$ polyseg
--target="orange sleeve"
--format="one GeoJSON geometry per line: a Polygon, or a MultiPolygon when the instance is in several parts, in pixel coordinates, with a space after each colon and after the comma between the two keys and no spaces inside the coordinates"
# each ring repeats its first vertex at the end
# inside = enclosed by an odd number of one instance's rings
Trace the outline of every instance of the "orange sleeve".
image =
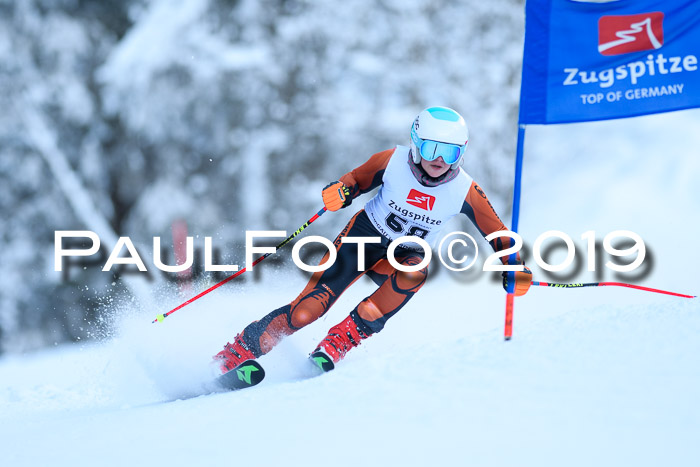
{"type": "Polygon", "coordinates": [[[390,149],[375,154],[365,163],[344,175],[340,179],[350,190],[351,200],[381,185],[384,172],[395,149],[390,149]]]}
{"type": "MultiPolygon", "coordinates": [[[[483,190],[477,183],[473,181],[465,199],[461,212],[468,216],[480,233],[485,237],[494,232],[510,230],[503,223],[498,216],[483,190]]],[[[496,238],[489,242],[496,253],[510,247],[514,244],[514,240],[507,236],[496,238]]],[[[508,257],[501,257],[502,264],[508,264],[508,257]]],[[[519,254],[516,254],[518,263],[521,262],[519,254]]]]}

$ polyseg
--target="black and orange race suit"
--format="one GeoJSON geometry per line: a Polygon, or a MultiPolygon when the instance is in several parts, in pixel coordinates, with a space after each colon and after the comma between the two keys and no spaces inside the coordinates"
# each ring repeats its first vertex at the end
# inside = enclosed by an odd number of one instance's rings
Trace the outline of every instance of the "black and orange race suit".
{"type": "MultiPolygon", "coordinates": [[[[387,259],[387,250],[390,240],[383,236],[372,224],[364,210],[359,210],[333,242],[338,254],[335,263],[327,270],[314,273],[303,291],[291,302],[269,313],[261,319],[252,323],[245,328],[242,337],[256,357],[266,354],[282,339],[323,316],[346,289],[365,273],[380,287],[355,307],[350,314],[356,324],[368,336],[383,329],[387,320],[401,309],[423,285],[427,278],[427,266],[415,272],[406,272],[395,269],[387,259]],[[341,237],[381,237],[381,243],[361,245],[341,242],[341,237]],[[358,271],[358,250],[361,246],[365,251],[365,270],[358,271]]],[[[382,184],[384,172],[393,153],[393,149],[375,154],[364,164],[339,178],[350,190],[350,201],[382,184]]],[[[483,190],[473,181],[462,205],[461,212],[469,217],[483,236],[507,229],[498,217],[483,190]]],[[[394,256],[401,265],[417,266],[423,259],[423,251],[397,248],[394,256]]],[[[491,245],[496,252],[511,246],[507,237],[492,240],[491,245]]],[[[319,264],[324,264],[330,256],[327,252],[319,264]]]]}

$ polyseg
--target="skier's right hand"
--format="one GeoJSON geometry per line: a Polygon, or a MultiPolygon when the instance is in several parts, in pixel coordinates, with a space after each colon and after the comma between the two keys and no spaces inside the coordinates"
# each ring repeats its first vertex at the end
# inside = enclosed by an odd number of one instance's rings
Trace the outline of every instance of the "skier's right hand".
{"type": "Polygon", "coordinates": [[[507,293],[513,293],[517,296],[525,295],[529,289],[532,283],[532,273],[530,269],[523,264],[524,271],[506,271],[502,273],[503,281],[503,286],[507,293]]]}
{"type": "Polygon", "coordinates": [[[335,181],[323,188],[322,195],[325,208],[331,211],[336,211],[350,204],[350,192],[349,188],[339,181],[335,181]]]}

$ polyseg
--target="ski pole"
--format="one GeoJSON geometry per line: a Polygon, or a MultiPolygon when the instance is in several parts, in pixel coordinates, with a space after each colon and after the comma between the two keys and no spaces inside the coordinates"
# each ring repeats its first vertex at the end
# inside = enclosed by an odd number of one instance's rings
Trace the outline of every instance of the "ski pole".
{"type": "MultiPolygon", "coordinates": [[[[159,315],[151,323],[161,322],[171,314],[223,285],[245,272],[247,268],[245,266],[244,268],[190,299],[169,311],[159,315]]],[[[275,250],[281,248],[297,236],[307,227],[327,211],[325,207],[320,210],[304,224],[300,227],[292,234],[276,246],[275,250]]],[[[273,253],[266,253],[252,263],[251,268],[253,267],[272,254],[273,253]]]]}
{"type": "Polygon", "coordinates": [[[538,286],[542,286],[558,288],[574,288],[587,287],[610,286],[616,286],[627,287],[645,291],[658,293],[687,298],[696,298],[696,296],[683,294],[657,289],[625,283],[615,282],[605,282],[583,283],[553,283],[533,281],[531,285],[538,286]]]}

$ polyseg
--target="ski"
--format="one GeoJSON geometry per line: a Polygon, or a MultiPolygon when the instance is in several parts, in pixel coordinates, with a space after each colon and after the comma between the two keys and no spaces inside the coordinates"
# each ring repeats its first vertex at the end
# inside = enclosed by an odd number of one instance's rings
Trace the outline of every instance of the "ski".
{"type": "Polygon", "coordinates": [[[319,368],[324,372],[328,372],[334,369],[334,364],[331,358],[326,353],[321,350],[318,350],[310,354],[309,359],[313,365],[319,368]]]}
{"type": "Polygon", "coordinates": [[[245,361],[233,369],[217,377],[215,381],[222,388],[230,390],[238,390],[254,386],[260,383],[265,378],[265,372],[261,365],[256,361],[251,359],[245,361]]]}

